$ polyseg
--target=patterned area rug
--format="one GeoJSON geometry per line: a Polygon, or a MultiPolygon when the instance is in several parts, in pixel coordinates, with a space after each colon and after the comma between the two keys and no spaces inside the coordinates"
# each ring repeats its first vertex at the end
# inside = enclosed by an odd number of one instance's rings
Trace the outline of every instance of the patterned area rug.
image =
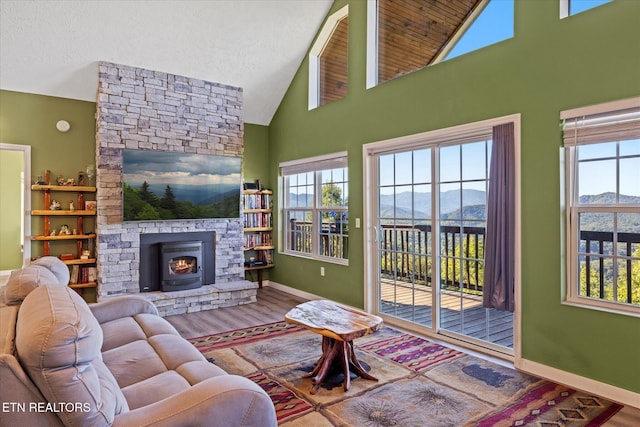
{"type": "Polygon", "coordinates": [[[190,340],[209,360],[229,372],[247,377],[262,387],[274,401],[279,425],[312,427],[331,426],[373,427],[480,426],[600,426],[621,409],[621,405],[516,371],[388,327],[355,341],[356,354],[362,365],[378,378],[378,382],[352,376],[351,388],[345,393],[342,387],[343,373],[334,373],[316,394],[311,394],[311,379],[302,377],[313,369],[321,353],[321,337],[299,326],[281,322],[196,338],[190,340]]]}

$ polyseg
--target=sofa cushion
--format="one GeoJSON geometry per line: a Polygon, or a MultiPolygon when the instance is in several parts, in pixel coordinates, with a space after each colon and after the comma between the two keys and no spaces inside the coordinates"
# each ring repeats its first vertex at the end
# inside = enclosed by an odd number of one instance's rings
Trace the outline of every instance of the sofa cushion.
{"type": "Polygon", "coordinates": [[[148,313],[136,314],[138,315],[124,317],[102,323],[101,326],[104,338],[102,351],[106,351],[124,345],[137,340],[145,340],[149,337],[160,334],[168,334],[180,336],[174,327],[160,316],[148,313]]]}
{"type": "Polygon", "coordinates": [[[48,401],[53,403],[68,402],[73,403],[73,410],[64,410],[56,413],[65,425],[93,425],[112,424],[116,415],[129,410],[126,401],[113,376],[102,361],[100,349],[102,345],[102,332],[85,301],[71,289],[65,286],[40,286],[34,290],[25,298],[19,311],[16,332],[16,350],[18,358],[32,380],[48,401]]]}
{"type": "Polygon", "coordinates": [[[124,395],[131,410],[134,410],[172,396],[190,388],[192,386],[181,375],[174,371],[165,371],[165,372],[129,386],[122,389],[124,395]]]}
{"type": "Polygon", "coordinates": [[[123,388],[167,371],[167,368],[152,346],[145,340],[139,340],[102,352],[104,362],[112,373],[119,386],[123,388]]]}
{"type": "Polygon", "coordinates": [[[59,284],[58,278],[46,267],[35,265],[29,266],[12,272],[7,282],[5,289],[5,303],[8,305],[16,305],[21,303],[29,293],[38,287],[44,285],[55,285],[59,284]]]}
{"type": "Polygon", "coordinates": [[[70,277],[69,267],[62,261],[59,258],[51,256],[45,256],[32,261],[30,265],[38,265],[46,268],[50,270],[57,278],[59,284],[67,285],[69,283],[70,277]]]}

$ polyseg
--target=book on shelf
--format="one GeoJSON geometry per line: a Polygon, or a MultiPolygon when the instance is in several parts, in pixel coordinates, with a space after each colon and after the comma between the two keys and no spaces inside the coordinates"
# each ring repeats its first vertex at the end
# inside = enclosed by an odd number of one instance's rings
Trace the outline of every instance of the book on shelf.
{"type": "Polygon", "coordinates": [[[254,193],[256,194],[244,194],[244,209],[250,210],[255,209],[271,209],[271,198],[270,194],[254,193]]]}
{"type": "Polygon", "coordinates": [[[271,226],[271,213],[244,213],[244,228],[263,228],[271,226]]]}
{"type": "Polygon", "coordinates": [[[76,284],[78,283],[79,275],[79,270],[80,270],[78,265],[73,265],[71,269],[69,284],[76,284]]]}
{"type": "Polygon", "coordinates": [[[97,280],[97,268],[95,267],[87,267],[88,275],[88,282],[96,282],[97,280]]]}

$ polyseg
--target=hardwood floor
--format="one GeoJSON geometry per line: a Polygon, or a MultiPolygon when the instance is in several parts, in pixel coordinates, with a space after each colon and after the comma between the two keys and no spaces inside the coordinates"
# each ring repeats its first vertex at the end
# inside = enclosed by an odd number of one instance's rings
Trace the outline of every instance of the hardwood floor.
{"type": "Polygon", "coordinates": [[[268,287],[258,288],[257,303],[179,315],[164,318],[171,323],[184,338],[191,338],[269,323],[281,321],[289,310],[305,300],[284,292],[268,287]]]}

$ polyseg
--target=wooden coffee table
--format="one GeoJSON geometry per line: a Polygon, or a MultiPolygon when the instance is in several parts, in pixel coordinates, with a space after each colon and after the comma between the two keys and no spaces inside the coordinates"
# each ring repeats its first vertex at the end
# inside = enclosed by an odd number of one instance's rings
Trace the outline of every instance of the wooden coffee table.
{"type": "Polygon", "coordinates": [[[379,381],[374,377],[366,372],[356,357],[353,346],[353,339],[375,332],[382,327],[382,318],[326,300],[317,300],[303,303],[292,309],[285,316],[285,321],[305,327],[316,333],[322,335],[322,355],[313,371],[304,377],[313,377],[313,387],[311,393],[315,394],[333,366],[340,368],[344,374],[343,388],[346,392],[350,386],[350,371],[365,379],[379,381]]]}

